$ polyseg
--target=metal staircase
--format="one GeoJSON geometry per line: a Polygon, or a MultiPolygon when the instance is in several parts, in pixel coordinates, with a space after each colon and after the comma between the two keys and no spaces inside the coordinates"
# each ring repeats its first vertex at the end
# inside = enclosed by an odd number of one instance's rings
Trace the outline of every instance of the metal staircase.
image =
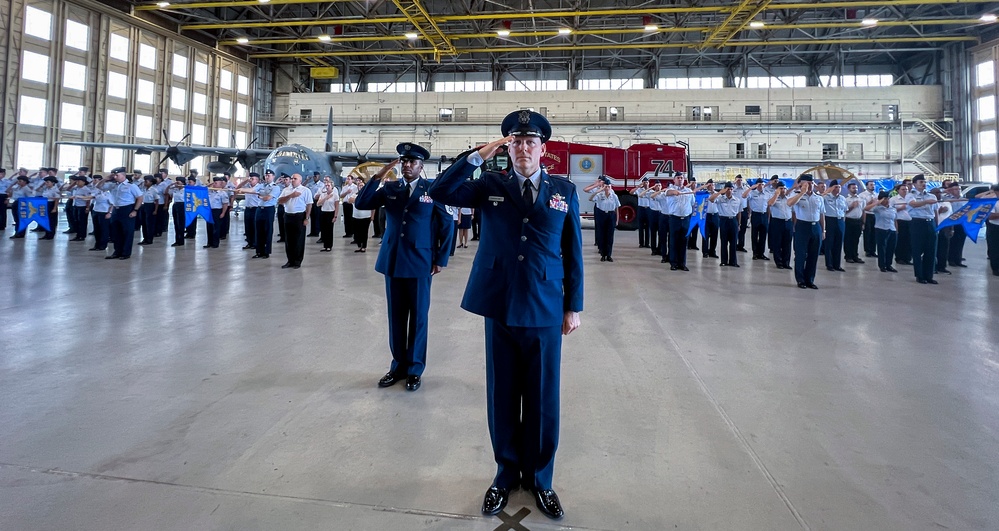
{"type": "MultiPolygon", "coordinates": [[[[919,158],[925,154],[941,142],[948,142],[953,141],[953,133],[939,123],[917,118],[911,121],[916,124],[917,129],[928,135],[908,150],[904,160],[911,163],[915,166],[928,177],[935,178],[943,175],[939,168],[928,162],[922,160],[919,158]]],[[[947,124],[952,123],[948,120],[941,123],[947,124]]]]}

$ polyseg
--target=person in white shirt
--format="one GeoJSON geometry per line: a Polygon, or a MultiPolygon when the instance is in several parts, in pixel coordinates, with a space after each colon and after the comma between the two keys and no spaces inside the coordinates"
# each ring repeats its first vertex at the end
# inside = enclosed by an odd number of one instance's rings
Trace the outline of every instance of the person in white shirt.
{"type": "Polygon", "coordinates": [[[344,204],[351,204],[352,210],[351,219],[354,241],[358,248],[353,252],[362,253],[366,252],[369,231],[372,215],[372,211],[358,209],[354,204],[356,198],[359,192],[365,185],[365,179],[359,176],[354,179],[355,187],[353,193],[349,196],[344,197],[344,204]]]}
{"type": "Polygon", "coordinates": [[[332,248],[334,232],[334,225],[338,215],[338,208],[340,200],[339,192],[333,184],[331,178],[327,177],[324,180],[324,184],[318,196],[317,204],[320,210],[320,227],[321,241],[323,245],[321,252],[331,252],[332,248]]]}
{"type": "Polygon", "coordinates": [[[892,258],[894,254],[897,238],[896,218],[899,211],[890,205],[888,191],[883,191],[865,206],[865,211],[875,220],[876,242],[876,251],[880,272],[898,272],[892,266],[892,258]]]}
{"type": "Polygon", "coordinates": [[[340,191],[340,196],[342,200],[342,205],[344,229],[344,233],[343,238],[353,238],[354,234],[353,225],[353,204],[348,202],[348,198],[356,196],[358,189],[355,180],[352,176],[348,175],[340,191]]]}
{"type": "Polygon", "coordinates": [[[304,258],[306,230],[310,222],[313,204],[312,190],[302,184],[302,176],[296,172],[291,178],[291,185],[284,189],[277,202],[285,206],[285,242],[287,261],[281,268],[288,268],[299,269],[304,258]]]}
{"type": "Polygon", "coordinates": [[[909,230],[911,219],[906,209],[908,192],[911,182],[907,179],[895,189],[898,195],[890,197],[889,205],[897,210],[897,214],[896,223],[898,231],[898,241],[895,256],[895,262],[901,265],[912,265],[911,256],[911,246],[909,230]]]}
{"type": "Polygon", "coordinates": [[[860,264],[866,263],[860,258],[859,251],[860,241],[864,223],[863,218],[867,202],[858,192],[858,180],[848,182],[847,188],[848,192],[846,198],[847,210],[845,214],[844,251],[846,262],[860,264]]]}

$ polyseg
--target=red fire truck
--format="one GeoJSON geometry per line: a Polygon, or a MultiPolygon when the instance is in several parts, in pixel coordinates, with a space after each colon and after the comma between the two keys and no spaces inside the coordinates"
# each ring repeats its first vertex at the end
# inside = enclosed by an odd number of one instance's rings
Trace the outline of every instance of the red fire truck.
{"type": "Polygon", "coordinates": [[[556,141],[548,141],[546,145],[546,152],[541,161],[548,173],[569,177],[576,185],[580,195],[580,208],[583,218],[593,218],[593,203],[589,201],[589,194],[582,192],[583,188],[593,183],[602,175],[608,176],[621,202],[620,217],[617,227],[622,230],[637,230],[637,197],[628,192],[637,187],[644,176],[653,181],[671,179],[677,171],[689,176],[691,168],[687,146],[684,142],[678,145],[662,144],[634,144],[626,149],[556,141]]]}

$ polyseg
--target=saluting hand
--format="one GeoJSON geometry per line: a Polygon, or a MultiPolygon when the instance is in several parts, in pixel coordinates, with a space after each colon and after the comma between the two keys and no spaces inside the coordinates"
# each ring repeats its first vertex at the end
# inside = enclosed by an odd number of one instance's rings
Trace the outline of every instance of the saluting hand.
{"type": "Polygon", "coordinates": [[[484,160],[488,160],[495,155],[497,151],[499,151],[501,147],[513,141],[514,137],[511,135],[494,141],[487,144],[478,150],[479,156],[484,160]]]}
{"type": "Polygon", "coordinates": [[[578,312],[568,311],[564,313],[562,329],[563,335],[568,335],[578,328],[580,325],[580,318],[578,312]]]}

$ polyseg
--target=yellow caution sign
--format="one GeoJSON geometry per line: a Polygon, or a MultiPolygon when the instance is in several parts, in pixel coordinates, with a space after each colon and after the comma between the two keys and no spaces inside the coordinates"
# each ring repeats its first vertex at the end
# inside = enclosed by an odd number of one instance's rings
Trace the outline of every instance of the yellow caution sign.
{"type": "Polygon", "coordinates": [[[339,77],[339,69],[336,67],[312,67],[310,70],[310,74],[312,78],[317,79],[333,79],[339,77]]]}

